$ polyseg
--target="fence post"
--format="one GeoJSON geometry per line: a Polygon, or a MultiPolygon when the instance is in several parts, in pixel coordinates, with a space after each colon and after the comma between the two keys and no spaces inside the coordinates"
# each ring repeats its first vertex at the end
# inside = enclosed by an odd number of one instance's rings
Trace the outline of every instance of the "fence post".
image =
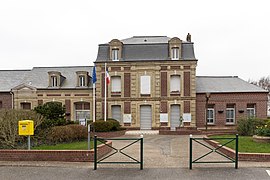
{"type": "Polygon", "coordinates": [[[189,168],[191,171],[192,167],[192,134],[190,134],[189,145],[190,145],[189,150],[190,157],[189,160],[189,168]]]}
{"type": "Polygon", "coordinates": [[[94,139],[94,170],[98,169],[97,168],[97,137],[95,134],[94,139]]]}
{"type": "Polygon", "coordinates": [[[235,169],[238,169],[238,144],[239,146],[238,142],[239,144],[238,139],[238,134],[236,134],[236,141],[235,146],[236,144],[235,149],[235,169]]]}
{"type": "Polygon", "coordinates": [[[141,147],[140,160],[140,170],[143,170],[143,135],[141,135],[141,147]]]}

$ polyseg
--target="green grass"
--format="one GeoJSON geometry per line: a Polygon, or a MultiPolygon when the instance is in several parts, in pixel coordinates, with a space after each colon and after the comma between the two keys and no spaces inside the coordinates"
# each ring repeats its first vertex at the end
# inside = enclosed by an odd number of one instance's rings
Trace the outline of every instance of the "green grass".
{"type": "MultiPolygon", "coordinates": [[[[255,142],[253,141],[251,136],[239,136],[239,152],[256,153],[270,153],[270,143],[261,143],[255,142]]],[[[217,136],[211,136],[211,138],[219,137],[224,138],[235,138],[235,135],[219,135],[217,136]]],[[[232,149],[235,149],[235,141],[233,141],[226,145],[226,146],[232,149]]],[[[214,140],[219,142],[222,144],[227,142],[230,140],[214,140]]]]}
{"type": "MultiPolygon", "coordinates": [[[[86,150],[88,149],[88,145],[87,141],[81,141],[79,142],[65,143],[53,145],[43,145],[31,148],[31,149],[36,150],[86,150]]],[[[91,139],[90,148],[91,150],[93,147],[93,142],[91,139]]],[[[97,143],[100,144],[100,142],[97,143]]]]}

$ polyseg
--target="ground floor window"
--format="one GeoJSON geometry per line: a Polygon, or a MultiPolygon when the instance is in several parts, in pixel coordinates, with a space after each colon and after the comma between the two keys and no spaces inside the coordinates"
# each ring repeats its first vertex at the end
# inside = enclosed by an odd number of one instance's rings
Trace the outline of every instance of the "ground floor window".
{"type": "Polygon", "coordinates": [[[227,107],[226,110],[226,124],[234,124],[235,122],[235,108],[233,107],[227,107]]]}
{"type": "Polygon", "coordinates": [[[246,110],[247,114],[247,117],[250,118],[255,117],[256,116],[255,111],[255,104],[247,104],[247,112],[246,110]]]}
{"type": "Polygon", "coordinates": [[[214,109],[212,108],[208,108],[207,113],[208,113],[207,116],[207,123],[210,124],[214,124],[215,120],[214,109]]]}
{"type": "Polygon", "coordinates": [[[27,110],[31,110],[31,103],[24,102],[19,105],[21,105],[21,109],[27,110]]]}
{"type": "Polygon", "coordinates": [[[90,120],[90,103],[84,102],[78,102],[76,103],[75,104],[75,113],[76,121],[82,120],[83,119],[90,120]]]}

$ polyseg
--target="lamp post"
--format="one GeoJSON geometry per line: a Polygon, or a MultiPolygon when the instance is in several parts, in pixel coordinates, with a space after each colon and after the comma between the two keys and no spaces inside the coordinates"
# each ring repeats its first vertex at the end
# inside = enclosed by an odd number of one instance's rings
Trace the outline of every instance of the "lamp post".
{"type": "Polygon", "coordinates": [[[207,123],[208,117],[208,104],[211,93],[209,92],[208,91],[205,95],[206,99],[205,110],[206,115],[205,116],[205,128],[207,132],[208,125],[208,121],[207,123]]]}

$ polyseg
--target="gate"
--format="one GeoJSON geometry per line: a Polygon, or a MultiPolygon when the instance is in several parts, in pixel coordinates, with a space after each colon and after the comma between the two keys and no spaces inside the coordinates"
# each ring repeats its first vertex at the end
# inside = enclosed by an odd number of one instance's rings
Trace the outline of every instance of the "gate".
{"type": "Polygon", "coordinates": [[[98,138],[95,134],[94,139],[94,170],[98,169],[97,168],[97,164],[140,164],[140,168],[142,171],[143,167],[143,138],[142,134],[140,138],[98,138]],[[114,152],[104,157],[99,160],[97,158],[97,143],[98,141],[103,144],[114,150],[114,152]],[[125,149],[131,146],[136,143],[139,143],[140,141],[140,160],[138,160],[130,155],[122,151],[125,149]],[[112,145],[106,144],[107,139],[108,140],[125,141],[129,140],[134,141],[119,149],[116,148],[111,146],[112,145]],[[113,161],[107,162],[103,160],[107,159],[116,154],[119,153],[133,161],[128,161],[130,162],[123,161],[113,161]]]}
{"type": "Polygon", "coordinates": [[[192,138],[192,135],[190,135],[190,152],[189,165],[189,169],[192,169],[192,164],[195,163],[235,163],[235,169],[239,168],[238,167],[238,135],[237,133],[235,138],[192,138]],[[193,141],[211,150],[207,153],[194,160],[192,160],[192,143],[193,141]],[[223,153],[218,150],[220,149],[231,142],[232,142],[235,141],[235,159],[234,159],[223,153]],[[228,159],[227,161],[198,161],[205,157],[214,152],[228,159]],[[199,141],[212,140],[223,140],[229,140],[216,148],[214,148],[209,145],[209,146],[199,141]]]}

